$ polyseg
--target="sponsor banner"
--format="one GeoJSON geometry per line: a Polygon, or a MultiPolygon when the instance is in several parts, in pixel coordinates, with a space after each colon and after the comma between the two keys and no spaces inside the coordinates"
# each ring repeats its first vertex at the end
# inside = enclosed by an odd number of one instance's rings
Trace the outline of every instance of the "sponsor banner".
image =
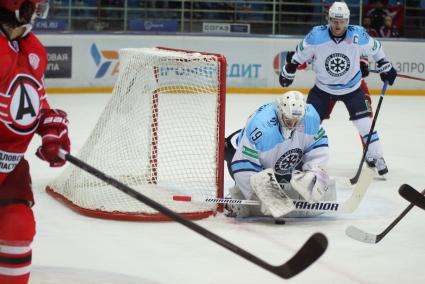
{"type": "Polygon", "coordinates": [[[240,24],[220,23],[216,23],[204,22],[202,31],[205,33],[245,33],[249,34],[250,32],[250,25],[248,24],[240,24]]]}
{"type": "MultiPolygon", "coordinates": [[[[44,34],[39,36],[42,42],[49,47],[69,47],[69,53],[68,60],[73,61],[64,77],[47,77],[46,82],[47,88],[113,87],[119,72],[119,50],[123,48],[133,48],[163,46],[172,48],[211,52],[225,55],[227,62],[227,88],[281,89],[278,78],[280,72],[285,61],[286,53],[294,49],[303,37],[253,37],[190,35],[159,35],[107,34],[92,35],[80,34],[76,35],[70,34],[44,34]]],[[[417,77],[425,78],[425,53],[423,53],[424,41],[388,40],[381,40],[386,56],[392,63],[399,73],[417,77]]],[[[313,70],[315,65],[311,64],[304,70],[297,70],[292,88],[298,88],[309,89],[314,85],[315,77],[313,70]]],[[[420,81],[398,78],[389,91],[400,90],[425,90],[425,84],[420,81]]],[[[366,79],[370,89],[382,89],[382,83],[378,74],[371,73],[366,79]]],[[[370,58],[370,69],[376,69],[375,62],[370,58]]],[[[58,57],[55,62],[60,62],[58,57]]]]}
{"type": "Polygon", "coordinates": [[[33,26],[34,30],[43,31],[62,31],[67,29],[67,25],[66,21],[62,20],[58,19],[60,20],[37,20],[34,24],[33,26]]]}
{"type": "Polygon", "coordinates": [[[129,30],[132,31],[141,31],[162,32],[177,32],[178,30],[178,25],[177,21],[173,20],[142,20],[136,19],[138,20],[130,20],[129,23],[129,30]]]}
{"type": "Polygon", "coordinates": [[[72,78],[72,46],[46,46],[46,49],[48,57],[48,63],[46,71],[45,78],[72,78]]]}
{"type": "Polygon", "coordinates": [[[8,173],[12,172],[23,156],[23,154],[21,153],[16,153],[8,152],[0,150],[0,173],[8,173]]]}

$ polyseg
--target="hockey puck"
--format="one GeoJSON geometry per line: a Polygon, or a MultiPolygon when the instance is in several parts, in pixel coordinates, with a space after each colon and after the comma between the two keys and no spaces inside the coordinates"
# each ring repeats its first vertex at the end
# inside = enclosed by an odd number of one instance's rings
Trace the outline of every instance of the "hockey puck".
{"type": "Polygon", "coordinates": [[[275,224],[280,225],[284,225],[285,224],[285,220],[277,219],[275,219],[275,224]]]}

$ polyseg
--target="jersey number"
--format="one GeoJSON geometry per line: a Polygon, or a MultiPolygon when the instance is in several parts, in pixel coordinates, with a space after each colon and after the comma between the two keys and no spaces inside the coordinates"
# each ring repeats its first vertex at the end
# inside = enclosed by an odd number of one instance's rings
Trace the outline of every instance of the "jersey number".
{"type": "Polygon", "coordinates": [[[262,132],[257,128],[255,128],[250,134],[251,139],[255,142],[258,139],[262,136],[262,132]]]}

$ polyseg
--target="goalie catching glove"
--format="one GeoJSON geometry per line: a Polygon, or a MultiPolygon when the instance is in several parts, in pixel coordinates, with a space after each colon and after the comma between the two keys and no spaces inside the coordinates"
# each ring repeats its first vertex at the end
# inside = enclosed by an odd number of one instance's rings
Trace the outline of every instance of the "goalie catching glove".
{"type": "Polygon", "coordinates": [[[328,189],[329,183],[329,177],[325,170],[319,168],[314,169],[303,172],[301,171],[294,172],[290,181],[292,188],[298,192],[305,200],[311,204],[318,202],[322,200],[325,194],[328,189]]]}
{"type": "Polygon", "coordinates": [[[58,109],[43,109],[41,115],[40,119],[40,123],[37,129],[37,133],[42,137],[42,144],[37,150],[36,155],[41,159],[50,163],[50,167],[59,167],[65,164],[65,160],[62,160],[58,155],[60,148],[64,149],[66,152],[70,152],[70,141],[68,135],[68,121],[66,112],[58,109]]]}

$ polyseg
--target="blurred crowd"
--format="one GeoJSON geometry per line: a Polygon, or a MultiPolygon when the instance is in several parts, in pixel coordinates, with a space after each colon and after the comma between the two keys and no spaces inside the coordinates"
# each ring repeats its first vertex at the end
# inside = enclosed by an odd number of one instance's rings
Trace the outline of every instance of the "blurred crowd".
{"type": "MultiPolygon", "coordinates": [[[[256,25],[271,26],[276,21],[276,28],[274,32],[281,34],[296,34],[298,28],[299,34],[303,34],[308,27],[326,23],[325,15],[328,7],[334,1],[328,0],[310,0],[302,2],[295,0],[276,1],[268,0],[238,0],[188,1],[176,0],[172,1],[152,0],[53,0],[52,14],[64,19],[70,15],[80,21],[89,20],[99,22],[109,22],[110,29],[116,22],[116,30],[125,29],[126,24],[122,24],[123,17],[130,21],[134,19],[155,20],[173,20],[181,24],[182,19],[190,22],[191,29],[198,22],[207,21],[238,23],[247,23],[251,24],[251,31],[255,31],[252,27],[256,25]],[[66,12],[70,6],[72,13],[66,12]]],[[[412,27],[422,28],[425,24],[425,0],[410,1],[406,0],[364,0],[361,7],[359,1],[351,0],[345,0],[354,12],[350,23],[363,25],[372,37],[389,37],[412,36],[412,27]],[[410,21],[410,25],[405,23],[410,21]]],[[[258,33],[268,33],[267,27],[258,33]]],[[[70,27],[71,31],[75,27],[70,27]]],[[[188,30],[192,32],[197,30],[188,30]]]]}

